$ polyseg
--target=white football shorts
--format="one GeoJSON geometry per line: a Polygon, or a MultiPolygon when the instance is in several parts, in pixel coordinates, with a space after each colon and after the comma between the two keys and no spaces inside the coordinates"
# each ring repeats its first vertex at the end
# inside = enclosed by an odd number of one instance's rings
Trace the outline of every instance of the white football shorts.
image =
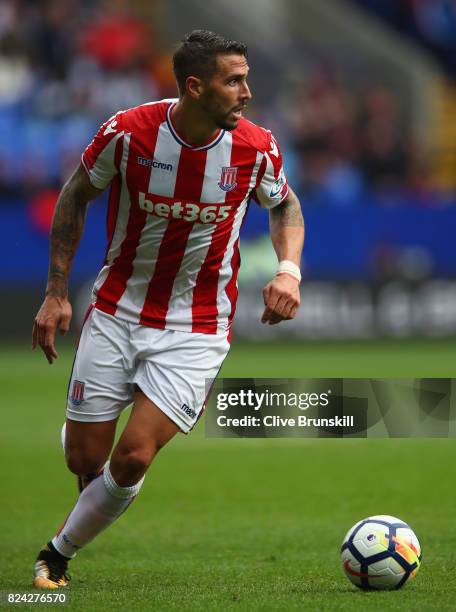
{"type": "Polygon", "coordinates": [[[124,321],[93,308],[84,324],[72,371],[68,392],[67,417],[74,421],[97,422],[116,419],[123,409],[133,402],[135,385],[186,434],[191,430],[203,410],[208,390],[218,373],[230,347],[226,334],[217,335],[157,329],[124,321]]]}

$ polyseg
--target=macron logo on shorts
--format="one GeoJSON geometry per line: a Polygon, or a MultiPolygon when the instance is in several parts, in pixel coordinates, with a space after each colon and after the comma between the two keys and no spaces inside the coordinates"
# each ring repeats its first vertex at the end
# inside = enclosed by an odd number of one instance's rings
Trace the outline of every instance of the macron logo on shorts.
{"type": "Polygon", "coordinates": [[[196,412],[190,408],[187,404],[184,403],[180,408],[183,412],[192,418],[192,419],[196,417],[196,412]]]}

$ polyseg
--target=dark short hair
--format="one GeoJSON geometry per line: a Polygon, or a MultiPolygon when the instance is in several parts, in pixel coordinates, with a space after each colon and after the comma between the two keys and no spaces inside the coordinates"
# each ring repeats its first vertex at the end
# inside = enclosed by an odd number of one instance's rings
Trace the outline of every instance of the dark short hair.
{"type": "Polygon", "coordinates": [[[193,30],[192,32],[184,36],[173,56],[173,68],[180,95],[185,94],[185,85],[186,79],[190,76],[195,76],[199,78],[207,80],[216,72],[216,58],[218,54],[226,55],[233,54],[242,55],[247,58],[247,47],[242,43],[227,39],[213,32],[206,30],[193,30]]]}

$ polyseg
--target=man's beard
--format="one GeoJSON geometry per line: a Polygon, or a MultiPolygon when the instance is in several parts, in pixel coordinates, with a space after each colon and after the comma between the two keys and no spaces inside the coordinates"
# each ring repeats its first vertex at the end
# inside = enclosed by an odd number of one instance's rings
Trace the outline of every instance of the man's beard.
{"type": "Polygon", "coordinates": [[[236,120],[229,120],[228,118],[232,111],[230,111],[230,113],[223,118],[218,119],[214,119],[215,125],[219,128],[227,131],[231,131],[237,127],[238,122],[237,118],[236,120]]]}
{"type": "Polygon", "coordinates": [[[202,108],[210,117],[216,126],[217,128],[229,131],[231,131],[237,127],[238,120],[230,120],[229,117],[233,110],[234,109],[229,110],[228,112],[224,112],[218,104],[213,101],[212,97],[208,97],[206,101],[201,104],[202,108]]]}

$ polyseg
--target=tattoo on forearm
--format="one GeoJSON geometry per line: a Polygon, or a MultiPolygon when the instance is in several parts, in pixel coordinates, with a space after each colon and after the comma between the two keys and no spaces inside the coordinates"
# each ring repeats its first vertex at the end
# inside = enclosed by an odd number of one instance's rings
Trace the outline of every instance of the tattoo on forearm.
{"type": "Polygon", "coordinates": [[[286,199],[281,204],[270,211],[270,230],[272,242],[279,261],[285,259],[289,259],[297,263],[300,261],[304,238],[304,222],[298,198],[290,188],[286,199]]]}
{"type": "Polygon", "coordinates": [[[83,231],[87,202],[81,201],[80,196],[74,186],[66,185],[62,191],[57,204],[50,236],[50,260],[48,280],[46,294],[55,297],[63,297],[67,295],[69,274],[72,262],[83,231]]]}
{"type": "Polygon", "coordinates": [[[299,201],[295,194],[291,191],[283,203],[270,211],[271,224],[275,225],[297,227],[304,227],[304,222],[299,201]]]}

